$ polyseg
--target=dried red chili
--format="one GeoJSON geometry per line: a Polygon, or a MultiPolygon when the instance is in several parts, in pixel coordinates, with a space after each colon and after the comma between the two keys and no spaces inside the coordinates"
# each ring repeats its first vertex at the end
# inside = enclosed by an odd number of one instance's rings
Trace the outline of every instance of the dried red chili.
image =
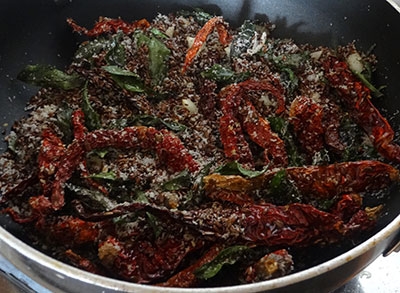
{"type": "Polygon", "coordinates": [[[224,21],[222,17],[214,17],[207,22],[196,35],[192,47],[188,51],[186,55],[184,65],[182,69],[182,73],[186,72],[188,66],[192,63],[198,52],[206,41],[209,34],[213,31],[215,27],[217,27],[217,31],[219,35],[219,40],[222,45],[228,45],[230,38],[225,27],[224,21]]]}
{"type": "Polygon", "coordinates": [[[194,286],[198,281],[197,277],[195,276],[194,271],[198,268],[214,259],[220,252],[223,246],[219,244],[215,244],[199,259],[193,264],[170,278],[165,282],[156,285],[158,286],[167,287],[173,287],[188,288],[194,286]]]}
{"type": "MultiPolygon", "coordinates": [[[[355,162],[346,162],[323,166],[291,167],[285,169],[288,179],[292,181],[300,192],[306,196],[318,198],[331,198],[337,195],[353,192],[360,192],[378,190],[387,187],[392,183],[399,180],[399,171],[391,166],[387,164],[377,161],[359,161],[355,162]]],[[[204,177],[205,189],[208,192],[213,192],[217,190],[224,190],[240,192],[250,192],[259,189],[268,188],[270,181],[276,174],[279,170],[271,172],[267,172],[257,177],[250,179],[246,179],[240,176],[225,176],[214,174],[204,177]]]]}
{"type": "Polygon", "coordinates": [[[147,20],[143,19],[132,23],[127,23],[120,19],[112,19],[108,18],[100,17],[93,29],[89,30],[76,24],[71,18],[67,18],[67,23],[71,26],[74,31],[91,37],[95,37],[104,33],[115,33],[122,30],[125,34],[133,33],[136,29],[147,29],[150,25],[147,20]]]}
{"type": "Polygon", "coordinates": [[[323,111],[322,107],[309,98],[304,96],[295,98],[291,105],[289,114],[290,118],[290,122],[293,126],[294,130],[299,141],[302,146],[307,153],[310,160],[314,155],[314,154],[322,150],[324,143],[323,137],[324,131],[322,123],[323,117],[323,111]]]}
{"type": "Polygon", "coordinates": [[[251,283],[263,281],[287,275],[293,270],[294,263],[292,257],[285,248],[280,250],[275,251],[266,255],[254,264],[247,268],[244,274],[244,282],[251,283]]]}
{"type": "Polygon", "coordinates": [[[84,270],[95,274],[104,275],[103,271],[101,269],[88,259],[81,256],[77,254],[70,249],[69,248],[66,252],[65,250],[65,255],[72,264],[77,267],[84,270]]]}
{"type": "Polygon", "coordinates": [[[394,136],[394,132],[388,122],[380,113],[371,102],[370,90],[359,81],[356,78],[352,73],[345,62],[339,61],[336,57],[330,56],[323,64],[325,71],[325,75],[329,81],[332,87],[336,89],[345,105],[357,123],[369,136],[375,147],[381,155],[389,160],[400,163],[400,146],[393,142],[394,136]]]}
{"type": "Polygon", "coordinates": [[[278,167],[287,166],[288,160],[285,148],[285,144],[282,139],[280,139],[278,135],[272,131],[269,122],[262,118],[257,112],[253,105],[248,101],[246,101],[246,104],[242,107],[243,119],[242,121],[243,127],[250,138],[254,142],[264,149],[264,155],[265,165],[267,165],[271,162],[271,167],[278,167]]]}
{"type": "Polygon", "coordinates": [[[185,256],[190,252],[203,246],[203,240],[192,241],[191,239],[185,240],[178,236],[169,235],[165,237],[156,239],[154,242],[146,241],[135,241],[132,243],[123,243],[112,237],[108,238],[105,242],[100,243],[99,248],[99,257],[105,266],[117,273],[121,277],[127,280],[133,281],[137,283],[147,283],[158,280],[169,275],[174,272],[185,256]]]}

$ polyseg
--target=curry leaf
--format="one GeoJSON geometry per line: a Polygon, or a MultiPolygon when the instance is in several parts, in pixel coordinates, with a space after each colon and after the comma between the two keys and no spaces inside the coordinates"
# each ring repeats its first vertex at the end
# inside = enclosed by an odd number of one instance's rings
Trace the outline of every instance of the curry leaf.
{"type": "Polygon", "coordinates": [[[87,177],[94,179],[113,180],[111,181],[113,181],[117,179],[117,178],[114,172],[110,171],[112,172],[103,172],[95,174],[90,175],[87,177]]]}
{"type": "Polygon", "coordinates": [[[174,178],[166,182],[162,185],[162,189],[166,191],[174,191],[179,190],[183,188],[188,188],[192,185],[192,180],[189,172],[186,169],[181,172],[174,178]]]}
{"type": "Polygon", "coordinates": [[[209,175],[211,168],[213,165],[213,163],[209,163],[202,168],[198,174],[194,179],[193,185],[191,189],[189,191],[185,200],[182,204],[182,206],[186,207],[188,205],[192,203],[200,203],[202,195],[204,185],[203,178],[208,175],[209,175]]]}
{"type": "Polygon", "coordinates": [[[112,79],[116,82],[118,86],[129,91],[136,92],[144,92],[145,90],[144,86],[141,80],[140,79],[139,75],[130,71],[114,65],[110,65],[108,66],[103,66],[102,69],[111,74],[112,79]]]}
{"type": "Polygon", "coordinates": [[[93,41],[82,43],[77,50],[75,54],[74,59],[78,61],[83,59],[88,61],[91,62],[93,58],[93,56],[101,52],[101,51],[110,49],[112,46],[112,40],[108,39],[100,38],[96,39],[93,40],[93,41]]]}
{"type": "Polygon", "coordinates": [[[227,68],[226,68],[219,64],[215,64],[215,65],[208,69],[208,70],[201,72],[201,77],[209,79],[215,81],[223,85],[244,81],[250,77],[250,73],[248,72],[237,73],[227,68]]]}
{"type": "Polygon", "coordinates": [[[198,22],[201,25],[203,25],[208,22],[214,16],[206,12],[200,8],[196,8],[191,11],[183,10],[179,11],[177,14],[184,17],[193,17],[197,23],[198,22]]]}
{"type": "Polygon", "coordinates": [[[378,89],[370,82],[368,80],[362,73],[352,70],[353,74],[369,89],[370,89],[374,96],[377,97],[382,97],[383,95],[383,93],[379,90],[386,87],[385,86],[378,89]]]}
{"type": "Polygon", "coordinates": [[[246,246],[237,245],[235,246],[229,247],[223,250],[211,261],[203,265],[199,268],[195,270],[194,274],[195,274],[197,278],[206,280],[213,277],[221,270],[224,265],[228,264],[232,265],[234,264],[243,257],[245,253],[252,249],[246,246]]]}
{"type": "Polygon", "coordinates": [[[83,89],[82,110],[83,111],[85,118],[85,123],[88,129],[91,131],[101,128],[100,116],[99,115],[93,108],[90,104],[89,96],[87,87],[85,86],[84,91],[83,89]]]}
{"type": "Polygon", "coordinates": [[[150,31],[153,35],[158,37],[166,39],[167,38],[169,37],[163,33],[159,30],[155,28],[152,28],[150,31]]]}
{"type": "Polygon", "coordinates": [[[17,142],[18,138],[15,132],[13,131],[12,130],[8,136],[7,136],[6,140],[8,144],[8,148],[12,153],[17,154],[17,142]]]}
{"type": "Polygon", "coordinates": [[[125,66],[126,62],[126,59],[125,48],[122,44],[118,43],[106,54],[105,59],[109,65],[122,66],[120,67],[125,66]]]}
{"type": "Polygon", "coordinates": [[[149,53],[148,57],[149,61],[149,67],[150,75],[152,79],[152,84],[156,85],[160,84],[165,77],[167,73],[168,69],[168,64],[167,62],[170,54],[170,50],[166,47],[164,43],[159,40],[154,36],[150,37],[147,36],[141,32],[136,34],[139,47],[144,44],[148,47],[149,53]]]}
{"type": "Polygon", "coordinates": [[[227,162],[226,164],[219,167],[215,170],[215,173],[218,173],[222,175],[240,175],[244,176],[248,178],[253,178],[258,176],[266,172],[267,168],[262,169],[264,170],[258,171],[254,171],[246,169],[239,163],[237,161],[227,162]]]}
{"type": "Polygon", "coordinates": [[[161,230],[159,226],[157,224],[157,217],[152,214],[148,212],[146,212],[146,213],[148,220],[149,223],[153,230],[154,236],[157,239],[159,236],[161,232],[161,230]]]}
{"type": "Polygon", "coordinates": [[[143,126],[149,126],[156,127],[160,125],[161,124],[165,126],[169,129],[173,131],[179,132],[185,130],[186,128],[187,127],[177,122],[171,121],[173,122],[166,121],[160,118],[150,115],[144,114],[142,115],[138,115],[134,117],[130,123],[134,125],[143,126]]]}
{"type": "Polygon", "coordinates": [[[281,117],[270,116],[268,119],[272,130],[280,136],[284,140],[290,166],[303,166],[305,163],[305,159],[303,155],[299,152],[297,143],[289,128],[289,122],[281,117]]]}
{"type": "Polygon", "coordinates": [[[36,86],[47,87],[59,88],[65,90],[69,90],[77,88],[82,86],[84,82],[77,74],[73,74],[69,75],[51,66],[47,65],[28,65],[18,74],[17,78],[22,81],[36,86]]]}
{"type": "Polygon", "coordinates": [[[138,190],[136,190],[135,193],[135,202],[144,203],[149,203],[149,201],[147,197],[146,198],[146,193],[142,191],[138,190]]]}
{"type": "Polygon", "coordinates": [[[57,119],[56,124],[62,133],[63,135],[63,142],[69,144],[73,139],[73,138],[72,115],[73,111],[69,106],[66,106],[61,108],[56,117],[57,119]]]}
{"type": "Polygon", "coordinates": [[[252,40],[256,33],[256,25],[252,22],[248,20],[245,20],[241,27],[240,26],[239,32],[232,42],[230,48],[230,56],[234,58],[235,57],[239,57],[241,54],[246,52],[248,48],[250,48],[252,41],[252,40]]]}
{"type": "Polygon", "coordinates": [[[276,192],[283,188],[283,184],[287,175],[286,170],[284,169],[277,172],[270,181],[269,184],[269,191],[270,189],[272,193],[276,192]]]}

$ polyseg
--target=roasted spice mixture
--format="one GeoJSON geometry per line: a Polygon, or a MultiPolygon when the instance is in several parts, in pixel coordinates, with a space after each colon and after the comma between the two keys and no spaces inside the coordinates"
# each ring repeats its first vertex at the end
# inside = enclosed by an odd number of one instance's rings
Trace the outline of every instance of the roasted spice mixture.
{"type": "Polygon", "coordinates": [[[22,223],[38,247],[57,258],[88,271],[133,282],[178,287],[206,286],[224,270],[231,270],[237,278],[230,278],[231,284],[257,282],[286,275],[301,268],[290,254],[306,247],[332,247],[374,227],[382,206],[364,207],[362,198],[387,187],[399,179],[398,171],[388,163],[400,163],[400,147],[393,142],[394,132],[372,103],[373,97],[383,95],[370,81],[376,62],[374,55],[361,53],[352,44],[334,49],[296,44],[291,39],[276,39],[271,36],[273,24],[247,21],[235,30],[220,17],[197,10],[157,16],[150,24],[145,20],[129,23],[119,19],[100,18],[92,30],[80,27],[71,19],[67,20],[75,32],[89,36],[88,40],[80,45],[69,68],[64,72],[47,65],[30,65],[17,76],[20,80],[43,87],[29,102],[30,115],[17,121],[7,139],[9,148],[0,158],[1,207],[17,222],[22,223]]]}

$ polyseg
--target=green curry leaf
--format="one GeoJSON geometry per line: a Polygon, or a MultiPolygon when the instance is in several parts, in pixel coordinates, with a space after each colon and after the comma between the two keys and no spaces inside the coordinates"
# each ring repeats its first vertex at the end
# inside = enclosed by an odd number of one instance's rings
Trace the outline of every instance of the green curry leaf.
{"type": "Polygon", "coordinates": [[[128,70],[127,70],[115,65],[109,65],[107,66],[103,66],[102,69],[111,74],[112,79],[116,82],[118,86],[129,91],[136,92],[144,92],[145,88],[141,80],[140,79],[139,75],[128,70]]]}
{"type": "Polygon", "coordinates": [[[247,72],[237,73],[219,64],[215,64],[215,65],[208,69],[208,70],[201,72],[201,77],[209,79],[215,81],[221,85],[225,85],[240,82],[245,80],[249,78],[251,73],[247,72]]]}
{"type": "Polygon", "coordinates": [[[235,246],[229,247],[223,250],[211,261],[207,263],[196,269],[194,273],[197,278],[206,280],[213,277],[221,270],[224,265],[228,264],[232,265],[234,264],[243,257],[245,253],[250,251],[252,249],[246,246],[239,245],[235,246]]]}
{"type": "Polygon", "coordinates": [[[253,178],[258,176],[266,172],[267,168],[264,169],[260,171],[254,171],[246,169],[239,163],[237,161],[227,162],[226,164],[219,167],[215,170],[215,173],[218,173],[222,175],[240,175],[244,176],[248,178],[253,178]]]}
{"type": "Polygon", "coordinates": [[[101,123],[99,114],[93,108],[90,103],[88,91],[87,87],[85,86],[83,90],[83,94],[82,103],[81,107],[85,117],[85,123],[88,129],[91,131],[101,128],[101,123]]]}
{"type": "Polygon", "coordinates": [[[192,185],[192,180],[189,172],[186,169],[181,172],[174,178],[166,182],[162,185],[162,189],[166,191],[174,191],[179,190],[183,188],[188,188],[192,185]]]}
{"type": "Polygon", "coordinates": [[[81,87],[85,83],[77,74],[73,74],[69,75],[57,69],[52,66],[46,65],[28,65],[18,74],[17,78],[22,81],[36,86],[47,87],[59,88],[65,90],[70,90],[81,87]]]}

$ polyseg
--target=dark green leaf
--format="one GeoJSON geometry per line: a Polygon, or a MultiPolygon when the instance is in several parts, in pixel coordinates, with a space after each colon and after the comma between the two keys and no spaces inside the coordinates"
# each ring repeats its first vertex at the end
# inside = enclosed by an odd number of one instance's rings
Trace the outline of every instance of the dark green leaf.
{"type": "Polygon", "coordinates": [[[12,131],[8,136],[7,138],[8,148],[12,153],[17,154],[17,140],[18,138],[15,132],[12,131]]]}
{"type": "Polygon", "coordinates": [[[269,184],[269,190],[274,193],[275,192],[282,189],[283,188],[283,184],[286,178],[287,174],[285,169],[278,171],[271,180],[269,184]]]}
{"type": "Polygon", "coordinates": [[[109,73],[113,75],[129,77],[136,77],[134,78],[140,79],[140,76],[130,71],[115,65],[110,65],[106,66],[102,66],[102,69],[109,73]]]}
{"type": "Polygon", "coordinates": [[[166,191],[174,191],[179,190],[183,188],[188,188],[192,185],[192,180],[189,172],[185,168],[185,170],[181,172],[174,178],[166,182],[162,185],[162,189],[166,191]]]}
{"type": "Polygon", "coordinates": [[[80,77],[76,74],[69,75],[51,66],[45,65],[28,65],[25,69],[18,74],[17,78],[22,81],[36,86],[47,87],[59,88],[65,90],[69,90],[77,88],[82,86],[84,82],[80,77]]]}
{"type": "Polygon", "coordinates": [[[208,69],[208,70],[201,72],[201,76],[208,79],[213,80],[222,85],[225,85],[240,82],[245,80],[249,78],[251,73],[247,72],[237,73],[233,71],[218,64],[215,64],[215,65],[208,69]]]}
{"type": "Polygon", "coordinates": [[[83,89],[82,110],[84,114],[85,118],[85,123],[88,129],[91,131],[102,128],[101,127],[100,117],[99,115],[93,108],[90,104],[90,103],[87,86],[86,88],[86,85],[84,89],[83,89]]]}
{"type": "Polygon", "coordinates": [[[149,126],[156,127],[160,125],[161,124],[165,126],[169,129],[173,131],[178,132],[182,131],[186,129],[186,126],[183,125],[177,122],[168,122],[160,118],[150,115],[145,114],[143,115],[138,115],[133,118],[129,123],[134,125],[141,126],[149,126]]]}
{"type": "Polygon", "coordinates": [[[246,52],[248,48],[250,48],[252,41],[252,40],[256,33],[256,25],[252,22],[248,20],[245,20],[241,27],[240,26],[239,32],[232,42],[230,48],[230,56],[233,58],[238,57],[242,54],[246,52]]]}
{"type": "Polygon", "coordinates": [[[108,39],[101,38],[97,39],[94,39],[93,41],[82,43],[77,50],[75,54],[75,60],[79,61],[83,59],[92,62],[92,60],[93,56],[99,53],[104,50],[108,50],[113,47],[112,46],[112,40],[108,39]]]}
{"type": "Polygon", "coordinates": [[[232,161],[227,163],[226,164],[219,167],[215,170],[215,173],[218,173],[222,175],[240,175],[244,176],[248,178],[253,178],[258,176],[266,172],[267,168],[263,170],[259,171],[254,171],[246,169],[245,168],[241,166],[241,164],[236,161],[232,161]]]}
{"type": "Polygon", "coordinates": [[[67,144],[69,144],[73,139],[73,134],[72,117],[73,109],[66,105],[59,111],[56,118],[57,118],[56,124],[62,133],[63,135],[63,142],[67,144]]]}
{"type": "Polygon", "coordinates": [[[155,36],[161,38],[167,39],[169,37],[163,33],[159,30],[155,28],[153,28],[149,31],[155,36]]]}
{"type": "Polygon", "coordinates": [[[168,62],[170,51],[162,42],[155,38],[151,38],[149,45],[148,43],[149,51],[149,65],[150,75],[152,78],[152,84],[157,85],[161,83],[165,78],[168,71],[168,62]]]}
{"type": "Polygon", "coordinates": [[[128,70],[122,68],[118,66],[104,66],[101,68],[111,74],[112,78],[120,87],[129,91],[136,92],[144,92],[145,90],[144,86],[141,80],[140,79],[139,75],[128,70]]]}
{"type": "Polygon", "coordinates": [[[362,129],[353,121],[349,115],[345,115],[341,121],[339,132],[341,141],[346,145],[346,148],[342,155],[341,161],[348,161],[371,160],[379,160],[381,159],[379,154],[373,146],[365,143],[366,135],[362,129]]]}
{"type": "Polygon", "coordinates": [[[108,151],[107,149],[96,149],[92,151],[91,150],[91,154],[94,154],[101,158],[103,158],[107,155],[108,151]]]}
{"type": "Polygon", "coordinates": [[[197,204],[201,202],[204,184],[203,179],[205,176],[209,175],[211,168],[213,165],[213,163],[208,163],[210,164],[205,165],[195,178],[194,181],[192,188],[189,191],[185,200],[182,204],[183,208],[192,203],[193,203],[197,204]]]}
{"type": "Polygon", "coordinates": [[[271,116],[267,118],[269,122],[272,130],[279,135],[280,138],[284,140],[290,166],[303,166],[305,163],[305,159],[303,155],[299,152],[298,148],[298,144],[290,130],[290,126],[288,121],[280,117],[271,116]]]}
{"type": "Polygon", "coordinates": [[[161,230],[158,224],[157,223],[157,217],[148,212],[146,212],[146,213],[148,220],[149,223],[153,230],[154,236],[156,240],[159,236],[161,232],[161,230]]]}
{"type": "Polygon", "coordinates": [[[281,82],[289,94],[293,94],[296,89],[298,88],[299,80],[293,70],[288,67],[285,67],[281,68],[281,82]]]}
{"type": "Polygon", "coordinates": [[[193,17],[197,23],[198,22],[202,26],[206,23],[214,16],[206,12],[200,8],[195,8],[194,10],[190,11],[182,10],[177,13],[178,16],[189,17],[193,17]]]}
{"type": "Polygon", "coordinates": [[[146,193],[142,191],[138,190],[135,191],[136,198],[135,196],[135,201],[141,203],[149,203],[149,201],[147,197],[146,198],[146,193]]]}
{"type": "Polygon", "coordinates": [[[108,65],[113,65],[122,67],[126,65],[126,57],[125,48],[122,44],[118,43],[106,54],[105,59],[108,65]]]}
{"type": "Polygon", "coordinates": [[[152,79],[152,84],[157,85],[161,83],[164,79],[167,73],[168,69],[168,62],[170,51],[165,45],[165,44],[153,36],[151,37],[146,36],[143,32],[138,32],[140,33],[136,33],[138,44],[140,46],[144,44],[148,47],[149,53],[148,60],[149,58],[149,67],[150,75],[152,79]]]}
{"type": "Polygon", "coordinates": [[[113,181],[117,179],[117,178],[114,172],[110,171],[112,172],[102,172],[97,174],[93,174],[87,177],[94,179],[110,180],[113,181]]]}
{"type": "Polygon", "coordinates": [[[199,268],[195,270],[194,274],[195,274],[197,278],[206,280],[211,278],[215,276],[222,268],[226,264],[234,265],[234,264],[243,257],[245,253],[249,252],[251,249],[246,246],[236,245],[238,246],[233,246],[225,249],[220,252],[213,260],[203,265],[199,268]]]}
{"type": "MultiPolygon", "coordinates": [[[[382,97],[383,95],[384,94],[371,83],[368,80],[362,73],[352,70],[353,74],[357,76],[360,81],[369,89],[371,90],[372,94],[376,97],[382,97]]],[[[382,88],[383,87],[379,88],[382,89],[382,88]]]]}

